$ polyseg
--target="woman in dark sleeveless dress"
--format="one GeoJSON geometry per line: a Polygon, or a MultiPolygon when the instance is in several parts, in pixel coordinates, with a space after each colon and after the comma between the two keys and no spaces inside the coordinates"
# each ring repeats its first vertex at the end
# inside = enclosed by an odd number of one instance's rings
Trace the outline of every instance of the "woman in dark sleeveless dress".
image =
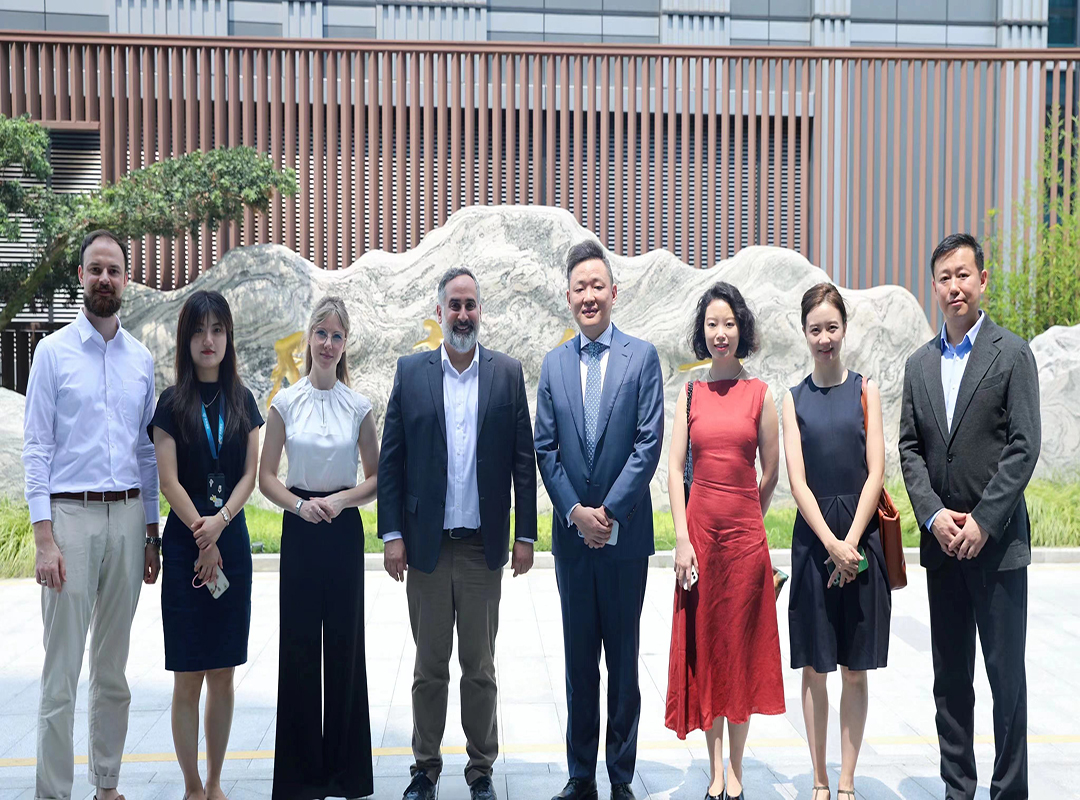
{"type": "Polygon", "coordinates": [[[686,389],[679,396],[669,459],[669,494],[677,542],[675,562],[676,577],[665,723],[681,738],[696,728],[705,731],[710,761],[710,785],[705,799],[742,800],[742,760],[751,714],[782,714],[785,709],[780,648],[770,556],[763,519],[776,485],[779,463],[778,417],[768,384],[747,375],[740,362],[755,349],[754,318],[737,288],[720,281],[700,298],[690,340],[698,359],[711,358],[708,380],[695,382],[688,416],[686,389]],[[682,480],[688,437],[693,449],[694,481],[689,503],[684,505],[682,480]],[[722,752],[725,719],[730,742],[729,766],[724,774],[722,752]],[[759,480],[754,463],[760,454],[762,474],[759,480]]]}
{"type": "Polygon", "coordinates": [[[813,372],[783,399],[784,444],[791,490],[799,510],[793,531],[789,610],[791,668],[803,670],[802,696],[805,725],[813,766],[813,800],[830,800],[825,748],[829,707],[825,677],[840,665],[843,680],[840,710],[842,760],[837,800],[854,800],[854,773],[867,716],[867,670],[886,667],[892,599],[878,530],[876,508],[883,484],[884,450],[880,396],[877,386],[845,367],[840,357],[846,328],[846,308],[836,287],[823,282],[807,291],[802,300],[802,325],[814,362],[813,372]],[[867,410],[865,418],[861,402],[865,390],[867,410]]]}
{"type": "Polygon", "coordinates": [[[148,430],[155,447],[161,490],[172,507],[163,534],[161,600],[167,670],[174,672],[171,730],[188,800],[224,800],[220,779],[232,719],[234,668],[246,661],[251,605],[252,561],[243,507],[253,491],[258,458],[259,428],[263,422],[252,393],[244,387],[237,372],[231,311],[224,297],[217,292],[197,291],[188,298],[179,314],[176,349],[176,384],[163,391],[148,430]],[[207,688],[205,713],[206,781],[203,785],[198,770],[199,704],[204,681],[207,688]],[[214,584],[218,572],[224,573],[228,589],[215,597],[206,583],[214,584]]]}

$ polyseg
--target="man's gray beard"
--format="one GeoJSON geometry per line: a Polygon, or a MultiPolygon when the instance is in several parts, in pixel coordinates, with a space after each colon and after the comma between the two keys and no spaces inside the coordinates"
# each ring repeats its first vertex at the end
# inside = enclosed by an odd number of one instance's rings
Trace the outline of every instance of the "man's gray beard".
{"type": "Polygon", "coordinates": [[[479,325],[474,325],[468,334],[462,334],[457,332],[452,326],[444,326],[444,339],[454,350],[460,353],[466,353],[473,349],[478,340],[479,329],[479,325]]]}
{"type": "Polygon", "coordinates": [[[107,318],[116,314],[119,310],[121,306],[121,299],[114,294],[107,297],[103,297],[95,292],[84,292],[84,305],[91,313],[100,318],[107,318]]]}

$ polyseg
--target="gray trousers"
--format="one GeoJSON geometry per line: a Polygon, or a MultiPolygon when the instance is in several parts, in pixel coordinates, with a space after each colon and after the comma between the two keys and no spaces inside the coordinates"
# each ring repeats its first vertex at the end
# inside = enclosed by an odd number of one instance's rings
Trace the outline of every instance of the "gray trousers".
{"type": "Polygon", "coordinates": [[[435,570],[430,575],[414,568],[407,571],[407,593],[412,633],[417,648],[412,689],[414,770],[423,770],[434,783],[438,780],[442,767],[441,745],[446,721],[449,679],[449,663],[453,647],[455,620],[459,643],[461,718],[469,758],[464,775],[470,785],[482,776],[490,776],[498,753],[497,716],[497,692],[494,657],[503,569],[489,570],[485,558],[480,533],[463,540],[444,539],[435,570]]]}
{"type": "Polygon", "coordinates": [[[42,677],[37,743],[36,796],[37,800],[69,800],[74,774],[73,734],[75,701],[88,633],[90,674],[88,712],[88,780],[98,789],[117,788],[128,723],[130,696],[125,670],[129,649],[130,631],[140,592],[145,562],[145,517],[141,497],[112,503],[87,503],[65,500],[52,502],[53,537],[63,556],[67,579],[60,591],[41,588],[45,656],[42,677]]]}

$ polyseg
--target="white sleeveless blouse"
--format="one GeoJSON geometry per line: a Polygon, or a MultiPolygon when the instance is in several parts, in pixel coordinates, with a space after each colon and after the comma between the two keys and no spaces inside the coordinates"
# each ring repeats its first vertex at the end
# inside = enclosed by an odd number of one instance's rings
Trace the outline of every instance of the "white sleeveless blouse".
{"type": "Polygon", "coordinates": [[[338,381],[330,390],[317,390],[305,376],[297,383],[276,394],[271,404],[283,418],[286,435],[285,448],[288,464],[286,486],[316,492],[330,492],[357,486],[359,459],[358,436],[361,423],[373,408],[367,398],[338,381]]]}

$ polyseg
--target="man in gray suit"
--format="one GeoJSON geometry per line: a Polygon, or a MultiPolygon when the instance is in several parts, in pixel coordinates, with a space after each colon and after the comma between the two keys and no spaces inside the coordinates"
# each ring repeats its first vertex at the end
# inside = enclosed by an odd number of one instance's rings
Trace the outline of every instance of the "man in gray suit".
{"type": "Polygon", "coordinates": [[[1025,340],[994,323],[979,307],[988,282],[980,244],[969,234],[952,234],[939,243],[931,259],[934,291],[946,321],[939,335],[909,357],[906,367],[899,441],[900,458],[908,493],[922,529],[920,559],[927,572],[941,773],[948,800],[973,800],[977,783],[973,745],[975,641],[977,628],[994,700],[995,764],[989,791],[993,800],[1018,800],[1028,797],[1025,647],[1027,607],[1027,566],[1030,562],[1030,525],[1024,494],[1039,455],[1041,434],[1038,376],[1033,356],[1025,340]]]}

